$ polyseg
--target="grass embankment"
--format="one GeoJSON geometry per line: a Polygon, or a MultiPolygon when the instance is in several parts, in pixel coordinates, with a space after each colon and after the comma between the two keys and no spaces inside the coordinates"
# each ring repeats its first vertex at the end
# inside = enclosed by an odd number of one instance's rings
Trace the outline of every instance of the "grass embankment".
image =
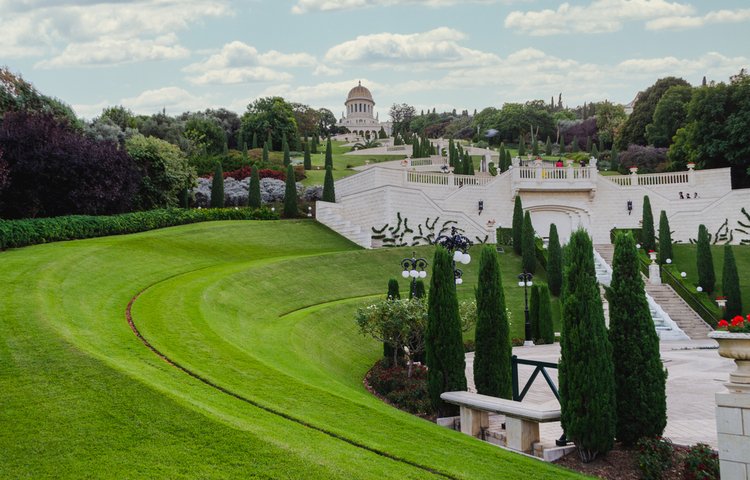
{"type": "MultiPolygon", "coordinates": [[[[351,168],[364,165],[366,162],[373,163],[404,159],[406,155],[344,155],[351,150],[351,147],[345,146],[346,142],[336,141],[332,141],[333,178],[336,180],[358,173],[351,168]]],[[[326,144],[324,140],[318,148],[319,154],[311,154],[312,169],[305,172],[307,177],[301,183],[306,186],[323,184],[325,175],[325,154],[326,144]]]]}
{"type": "MultiPolygon", "coordinates": [[[[390,408],[365,391],[360,380],[379,355],[382,346],[358,334],[352,320],[353,310],[365,300],[383,293],[387,277],[399,271],[398,261],[412,251],[400,250],[362,251],[314,222],[219,222],[178,227],[132,235],[43,245],[0,253],[0,272],[6,286],[0,294],[1,337],[0,346],[0,467],[4,478],[241,478],[426,478],[435,476],[419,465],[459,478],[491,478],[503,471],[504,478],[580,478],[574,474],[505,451],[390,408]],[[133,306],[133,320],[153,345],[189,369],[237,396],[229,395],[175,368],[153,354],[133,334],[124,317],[129,300],[143,290],[133,306]],[[294,420],[311,423],[311,429],[294,420]]],[[[469,265],[462,293],[469,296],[477,273],[469,265]]],[[[509,256],[507,271],[519,270],[509,256]]]]}

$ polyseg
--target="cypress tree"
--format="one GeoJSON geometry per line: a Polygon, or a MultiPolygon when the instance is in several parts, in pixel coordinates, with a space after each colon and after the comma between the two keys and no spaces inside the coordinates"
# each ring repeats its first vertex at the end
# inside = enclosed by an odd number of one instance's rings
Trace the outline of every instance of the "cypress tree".
{"type": "Polygon", "coordinates": [[[443,403],[439,394],[449,391],[465,391],[467,387],[463,344],[456,292],[452,254],[441,246],[437,246],[432,262],[433,270],[428,298],[428,322],[426,330],[426,362],[428,369],[428,390],[432,404],[439,416],[452,416],[458,414],[458,406],[443,403]]]}
{"type": "Polygon", "coordinates": [[[728,243],[724,247],[724,257],[722,277],[722,291],[727,300],[726,307],[726,318],[730,319],[738,315],[743,315],[743,308],[740,287],[738,272],[732,248],[728,243]]]}
{"type": "Polygon", "coordinates": [[[257,133],[254,132],[252,138],[251,148],[253,149],[257,149],[258,147],[257,133]]]}
{"type": "Polygon", "coordinates": [[[325,155],[325,166],[328,167],[330,166],[332,170],[333,168],[332,151],[332,146],[330,138],[328,138],[327,141],[325,155]]]}
{"type": "Polygon", "coordinates": [[[298,213],[297,196],[297,192],[294,171],[293,167],[291,164],[287,166],[285,195],[284,200],[284,216],[288,218],[292,218],[296,217],[298,213]]]}
{"type": "Polygon", "coordinates": [[[592,144],[591,137],[589,136],[587,136],[586,145],[586,152],[589,153],[591,152],[592,148],[592,144]]]}
{"type": "Polygon", "coordinates": [[[560,136],[558,144],[559,156],[562,157],[565,153],[565,145],[564,138],[561,136],[560,136]]]}
{"type": "Polygon", "coordinates": [[[274,149],[273,141],[270,129],[267,133],[266,145],[267,143],[269,150],[269,151],[273,151],[274,149]]]}
{"type": "Polygon", "coordinates": [[[531,338],[526,340],[532,340],[535,344],[539,338],[540,340],[540,330],[539,326],[540,318],[540,292],[538,283],[535,283],[531,288],[531,292],[529,300],[529,312],[531,331],[531,338]]]}
{"type": "Polygon", "coordinates": [[[415,284],[415,287],[414,298],[424,298],[425,296],[425,288],[424,281],[420,279],[418,279],[415,284]]]}
{"type": "Polygon", "coordinates": [[[505,170],[508,170],[512,164],[512,160],[510,150],[506,149],[505,154],[506,157],[505,162],[506,160],[505,166],[505,170]]]}
{"type": "Polygon", "coordinates": [[[498,170],[499,172],[503,172],[507,170],[505,166],[505,148],[504,143],[501,142],[499,149],[498,162],[498,170]]]}
{"type": "Polygon", "coordinates": [[[591,156],[597,159],[599,158],[599,150],[596,144],[593,144],[591,150],[591,156]]]}
{"type": "Polygon", "coordinates": [[[552,154],[552,145],[551,140],[549,136],[547,136],[545,147],[545,155],[547,156],[551,156],[552,154]]]}
{"type": "Polygon", "coordinates": [[[180,203],[180,208],[184,209],[189,208],[189,192],[188,188],[184,188],[180,191],[180,195],[179,199],[180,203]]]}
{"type": "Polygon", "coordinates": [[[548,249],[547,271],[548,283],[550,292],[555,296],[560,296],[562,281],[562,259],[560,242],[556,226],[554,223],[550,225],[548,249]]]}
{"type": "Polygon", "coordinates": [[[317,134],[312,136],[311,149],[311,153],[316,154],[318,153],[319,139],[317,134]]]}
{"type": "Polygon", "coordinates": [[[286,136],[284,132],[282,139],[283,161],[284,166],[289,166],[290,164],[290,151],[288,142],[286,136]]]}
{"type": "MultiPolygon", "coordinates": [[[[392,300],[399,300],[400,298],[399,284],[396,278],[391,278],[388,282],[388,286],[387,299],[392,300]]],[[[383,355],[387,362],[392,366],[395,360],[396,362],[398,354],[392,346],[386,342],[383,342],[383,355]]]]}
{"type": "Polygon", "coordinates": [[[569,440],[575,442],[581,459],[585,462],[592,461],[599,454],[604,454],[612,449],[615,430],[616,412],[612,348],[608,338],[598,284],[596,280],[591,239],[583,229],[573,233],[565,251],[566,260],[562,314],[561,356],[558,368],[562,427],[569,440]]]}
{"type": "Polygon", "coordinates": [[[658,263],[662,264],[666,263],[666,259],[673,259],[672,241],[670,227],[666,213],[663,209],[660,214],[659,229],[658,259],[658,263]]]}
{"type": "Polygon", "coordinates": [[[210,208],[223,208],[225,204],[224,191],[224,184],[222,164],[218,161],[212,181],[210,208]]]}
{"type": "Polygon", "coordinates": [[[706,293],[710,293],[714,291],[715,285],[715,274],[714,267],[710,245],[710,240],[708,232],[704,224],[700,224],[699,229],[697,243],[697,261],[698,283],[706,293]]]}
{"type": "Polygon", "coordinates": [[[536,268],[536,249],[533,225],[531,221],[530,212],[525,211],[522,229],[522,263],[524,271],[531,273],[534,273],[536,268]]]}
{"type": "Polygon", "coordinates": [[[613,171],[618,171],[619,169],[619,154],[617,149],[613,144],[610,157],[610,170],[613,171]]]}
{"type": "Polygon", "coordinates": [[[311,170],[312,166],[311,163],[310,146],[308,141],[305,141],[304,144],[304,170],[311,170]]]}
{"type": "Polygon", "coordinates": [[[471,157],[467,151],[466,158],[466,174],[469,175],[475,175],[475,172],[474,163],[471,157]]]}
{"type": "Polygon", "coordinates": [[[659,341],[651,316],[639,268],[635,241],[632,235],[619,233],[615,241],[612,279],[608,294],[610,309],[610,321],[609,338],[612,346],[613,358],[617,359],[614,365],[614,380],[616,396],[616,438],[626,446],[633,445],[639,438],[661,436],[666,425],[666,372],[662,365],[659,349],[659,341]]]}
{"type": "Polygon", "coordinates": [[[249,184],[248,201],[248,206],[256,209],[261,207],[261,199],[260,184],[259,171],[257,166],[253,164],[251,171],[251,176],[249,184]]]}
{"type": "Polygon", "coordinates": [[[512,226],[512,239],[514,252],[519,256],[522,252],[522,232],[524,220],[524,215],[520,195],[517,195],[515,199],[512,226]]]}
{"type": "Polygon", "coordinates": [[[522,157],[526,155],[525,144],[523,134],[519,134],[519,140],[518,157],[522,157]]]}
{"type": "Polygon", "coordinates": [[[484,245],[480,253],[478,287],[476,291],[477,319],[475,336],[476,342],[474,362],[474,380],[478,393],[508,399],[512,398],[511,353],[510,336],[500,269],[496,251],[491,245],[484,245]]]}
{"type": "Polygon", "coordinates": [[[539,149],[538,140],[534,134],[532,129],[531,142],[532,140],[532,154],[535,158],[536,157],[540,154],[539,149]]]}
{"type": "Polygon", "coordinates": [[[642,225],[641,236],[641,245],[647,252],[656,250],[656,245],[654,223],[652,211],[648,195],[645,195],[643,201],[642,225]]]}
{"type": "Polygon", "coordinates": [[[580,149],[578,140],[577,136],[574,136],[572,142],[572,152],[579,152],[580,149]]]}
{"type": "Polygon", "coordinates": [[[550,293],[549,288],[545,285],[540,285],[539,290],[539,317],[538,324],[539,334],[538,339],[545,344],[553,344],[555,339],[553,321],[552,319],[550,293]]]}
{"type": "Polygon", "coordinates": [[[333,177],[332,170],[330,166],[326,166],[326,172],[324,182],[322,197],[322,201],[334,203],[335,201],[335,190],[333,177]]]}
{"type": "Polygon", "coordinates": [[[241,160],[243,168],[246,164],[249,164],[247,146],[244,140],[243,140],[240,147],[241,149],[241,156],[242,160],[241,160]]]}
{"type": "Polygon", "coordinates": [[[266,142],[264,145],[262,153],[262,164],[267,165],[269,161],[269,144],[266,142]]]}

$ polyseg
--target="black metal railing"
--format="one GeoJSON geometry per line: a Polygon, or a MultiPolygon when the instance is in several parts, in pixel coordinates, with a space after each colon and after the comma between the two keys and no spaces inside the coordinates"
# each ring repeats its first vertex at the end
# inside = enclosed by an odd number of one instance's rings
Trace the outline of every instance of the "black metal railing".
{"type": "Polygon", "coordinates": [[[559,393],[557,387],[552,379],[546,369],[549,368],[557,369],[559,365],[555,363],[532,360],[520,359],[514,354],[511,359],[512,375],[512,386],[513,400],[518,401],[522,401],[525,396],[528,392],[540,372],[558,401],[560,400],[559,393]],[[518,365],[526,365],[535,367],[534,371],[527,381],[523,389],[519,393],[519,382],[518,365]]]}
{"type": "Polygon", "coordinates": [[[697,295],[689,290],[680,279],[679,279],[668,269],[662,266],[661,271],[662,282],[670,285],[679,296],[711,327],[715,329],[718,319],[717,314],[709,309],[697,296],[697,295]]]}

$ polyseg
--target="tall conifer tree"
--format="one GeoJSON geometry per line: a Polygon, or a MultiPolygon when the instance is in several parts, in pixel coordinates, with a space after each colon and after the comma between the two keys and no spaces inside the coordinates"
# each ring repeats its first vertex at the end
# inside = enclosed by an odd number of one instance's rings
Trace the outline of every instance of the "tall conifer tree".
{"type": "Polygon", "coordinates": [[[514,252],[519,255],[522,253],[522,236],[524,216],[520,195],[517,195],[515,199],[512,223],[512,236],[514,252]]]}
{"type": "Polygon", "coordinates": [[[519,134],[519,138],[518,157],[522,157],[526,155],[526,151],[524,138],[523,134],[519,134]]]}
{"type": "Polygon", "coordinates": [[[304,162],[303,162],[305,171],[306,170],[311,170],[312,166],[311,163],[310,146],[308,141],[304,141],[304,162]]]}
{"type": "Polygon", "coordinates": [[[539,288],[539,320],[538,324],[539,328],[539,339],[545,344],[554,344],[555,335],[551,311],[551,303],[549,289],[547,286],[542,284],[539,288]]]}
{"type": "Polygon", "coordinates": [[[491,245],[484,245],[480,253],[478,287],[476,291],[477,314],[476,333],[476,345],[474,361],[474,380],[478,393],[508,399],[512,398],[511,353],[510,335],[500,269],[496,251],[491,245]]]}
{"type": "Polygon", "coordinates": [[[714,291],[715,285],[715,273],[712,255],[710,247],[710,238],[707,229],[702,223],[699,228],[697,243],[697,262],[698,284],[705,292],[710,293],[714,291]]]}
{"type": "Polygon", "coordinates": [[[549,289],[554,296],[560,296],[563,276],[562,269],[562,261],[561,248],[556,225],[553,222],[550,226],[548,245],[547,273],[549,289]]]}
{"type": "Polygon", "coordinates": [[[594,266],[592,241],[583,229],[573,233],[565,251],[565,274],[563,290],[561,356],[558,368],[563,431],[575,443],[582,461],[589,462],[612,449],[615,430],[616,412],[612,350],[607,334],[602,304],[594,266]]]}
{"type": "Polygon", "coordinates": [[[223,208],[225,204],[224,191],[224,184],[222,164],[218,161],[217,163],[212,181],[210,208],[223,208]]]}
{"type": "Polygon", "coordinates": [[[258,147],[257,133],[254,132],[252,138],[251,148],[253,149],[257,149],[258,147]]]}
{"type": "Polygon", "coordinates": [[[531,273],[535,273],[536,269],[536,250],[534,230],[531,219],[530,212],[525,211],[522,229],[522,263],[524,271],[531,273]]]}
{"type": "Polygon", "coordinates": [[[289,166],[291,161],[290,158],[290,151],[288,142],[286,136],[285,132],[282,137],[283,162],[284,166],[289,166]]]}
{"type": "Polygon", "coordinates": [[[658,259],[658,264],[665,264],[667,259],[672,259],[673,257],[672,241],[670,227],[666,213],[663,209],[660,214],[659,229],[658,259]]]}
{"type": "Polygon", "coordinates": [[[540,287],[538,283],[535,283],[531,288],[529,303],[529,312],[531,331],[531,338],[526,340],[530,340],[536,343],[540,336],[540,324],[539,326],[540,318],[540,287]]]}
{"type": "Polygon", "coordinates": [[[328,138],[327,141],[325,155],[325,167],[329,167],[330,166],[332,170],[333,168],[332,151],[332,146],[330,138],[328,138]]]}
{"type": "Polygon", "coordinates": [[[666,425],[666,373],[662,365],[659,349],[659,340],[654,327],[641,276],[635,241],[631,234],[618,234],[615,244],[612,279],[608,295],[610,310],[610,323],[609,336],[613,351],[615,388],[617,409],[616,422],[616,438],[627,446],[633,445],[639,438],[661,436],[666,425]]]}
{"type": "Polygon", "coordinates": [[[432,263],[433,269],[428,297],[428,323],[426,331],[426,362],[428,369],[428,390],[432,404],[439,416],[451,416],[458,413],[458,407],[443,402],[440,398],[441,393],[449,391],[465,391],[467,388],[464,353],[455,282],[452,254],[441,246],[437,246],[432,263]]]}
{"type": "Polygon", "coordinates": [[[271,131],[270,130],[267,132],[267,136],[266,143],[268,146],[269,151],[274,151],[274,147],[273,142],[271,131]]]}
{"type": "Polygon", "coordinates": [[[641,239],[641,245],[647,252],[656,250],[656,245],[654,224],[653,215],[650,202],[648,195],[645,195],[643,201],[642,222],[641,239]]]}
{"type": "Polygon", "coordinates": [[[267,165],[269,161],[269,144],[266,142],[264,145],[262,153],[262,164],[267,165]]]}
{"type": "Polygon", "coordinates": [[[551,140],[549,136],[548,135],[546,140],[545,147],[545,155],[547,156],[551,156],[552,154],[552,145],[551,140]]]}
{"type": "Polygon", "coordinates": [[[335,189],[333,177],[332,170],[330,166],[326,166],[326,171],[324,181],[323,191],[322,196],[322,200],[328,202],[335,202],[335,189]]]}
{"type": "Polygon", "coordinates": [[[727,300],[726,307],[726,318],[730,319],[738,315],[743,315],[743,306],[740,288],[740,283],[735,259],[732,248],[728,243],[724,247],[724,257],[722,277],[722,291],[727,300]]]}
{"type": "Polygon", "coordinates": [[[261,199],[260,184],[259,171],[257,166],[253,164],[251,171],[251,176],[249,184],[248,201],[249,207],[254,208],[261,208],[261,199]]]}
{"type": "Polygon", "coordinates": [[[288,218],[293,218],[297,216],[298,212],[297,197],[297,192],[293,165],[288,165],[286,175],[286,184],[284,202],[284,216],[288,218]]]}

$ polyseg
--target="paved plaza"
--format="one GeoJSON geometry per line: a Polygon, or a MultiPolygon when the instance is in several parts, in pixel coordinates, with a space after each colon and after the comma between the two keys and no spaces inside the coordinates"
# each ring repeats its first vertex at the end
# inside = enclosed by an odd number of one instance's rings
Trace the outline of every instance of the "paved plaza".
{"type": "MultiPolygon", "coordinates": [[[[728,374],[735,369],[734,361],[718,356],[716,341],[711,340],[660,342],[661,359],[668,371],[667,390],[668,421],[664,436],[670,438],[675,444],[690,445],[702,442],[717,448],[717,436],[715,418],[715,393],[725,390],[724,382],[728,381],[728,374]]],[[[560,355],[560,348],[559,344],[528,347],[513,347],[513,354],[522,359],[537,360],[557,363],[560,355]]],[[[539,374],[523,401],[554,406],[560,405],[542,377],[539,374]]],[[[540,424],[540,432],[543,443],[552,445],[562,432],[559,422],[540,424]]],[[[468,353],[466,359],[466,371],[470,391],[474,391],[473,372],[473,353],[468,353]]],[[[534,367],[519,365],[520,386],[521,390],[532,373],[534,367]]],[[[502,416],[497,416],[490,421],[491,429],[502,422],[502,416]]],[[[557,383],[557,370],[551,370],[550,375],[557,383]]]]}

